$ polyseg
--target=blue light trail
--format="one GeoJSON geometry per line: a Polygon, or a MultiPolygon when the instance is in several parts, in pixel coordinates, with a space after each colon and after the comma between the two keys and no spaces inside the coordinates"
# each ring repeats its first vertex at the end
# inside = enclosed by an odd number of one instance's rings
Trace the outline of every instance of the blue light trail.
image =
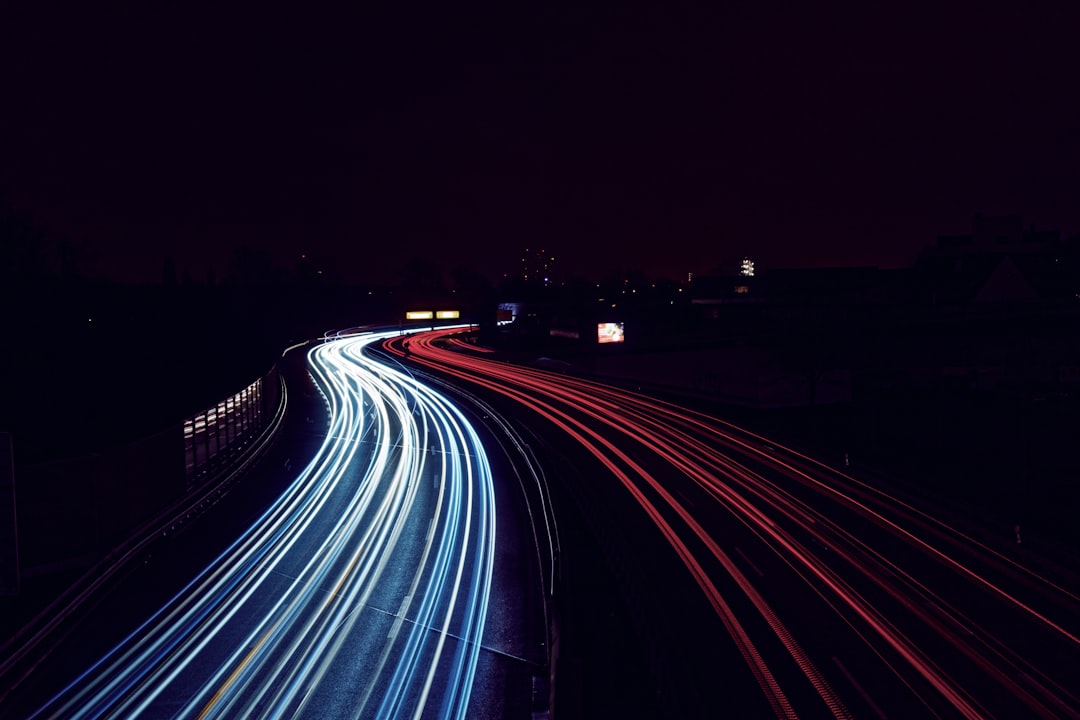
{"type": "Polygon", "coordinates": [[[140,627],[37,712],[34,717],[309,717],[466,718],[482,642],[492,579],[496,525],[492,473],[475,429],[447,398],[399,369],[364,355],[364,347],[388,335],[369,333],[323,342],[308,351],[309,367],[329,406],[330,426],[320,450],[287,490],[225,553],[140,627]]]}

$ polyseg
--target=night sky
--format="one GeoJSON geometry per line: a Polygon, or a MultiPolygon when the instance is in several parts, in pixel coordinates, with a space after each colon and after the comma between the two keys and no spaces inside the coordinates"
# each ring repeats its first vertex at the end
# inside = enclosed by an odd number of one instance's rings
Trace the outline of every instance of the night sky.
{"type": "Polygon", "coordinates": [[[3,92],[0,119],[0,200],[6,210],[29,214],[49,235],[76,243],[86,275],[155,283],[166,255],[198,281],[213,267],[220,278],[232,249],[246,243],[288,267],[303,253],[330,263],[349,281],[393,282],[412,256],[431,258],[448,272],[464,264],[495,278],[516,267],[523,247],[546,247],[565,275],[597,276],[637,269],[653,275],[701,274],[748,253],[763,267],[850,265],[904,266],[938,234],[966,231],[975,211],[1019,213],[1038,227],[1080,232],[1080,57],[1076,50],[1080,13],[1076,2],[994,1],[903,5],[791,3],[791,10],[766,2],[639,3],[548,2],[348,4],[352,10],[319,11],[299,3],[227,11],[214,5],[143,3],[129,7],[33,2],[0,11],[3,92]]]}

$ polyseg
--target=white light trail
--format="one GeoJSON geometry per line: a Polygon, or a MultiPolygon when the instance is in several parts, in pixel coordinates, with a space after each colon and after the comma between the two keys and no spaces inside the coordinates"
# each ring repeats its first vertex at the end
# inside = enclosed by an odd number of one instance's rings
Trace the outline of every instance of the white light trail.
{"type": "Polygon", "coordinates": [[[34,715],[78,718],[107,716],[236,717],[465,717],[482,641],[491,585],[495,536],[494,489],[489,465],[476,431],[447,398],[398,369],[364,356],[363,347],[388,335],[371,333],[322,343],[308,353],[310,370],[329,401],[330,425],[323,446],[282,497],[204,572],[131,635],[34,715]]]}

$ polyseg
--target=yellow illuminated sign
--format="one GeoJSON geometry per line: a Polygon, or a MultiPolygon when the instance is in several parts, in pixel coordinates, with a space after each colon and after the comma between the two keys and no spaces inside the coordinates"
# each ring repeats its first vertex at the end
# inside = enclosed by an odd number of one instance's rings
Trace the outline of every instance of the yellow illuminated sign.
{"type": "Polygon", "coordinates": [[[406,311],[406,320],[420,320],[443,319],[460,319],[460,311],[456,310],[445,310],[433,311],[428,310],[424,311],[406,311]]]}

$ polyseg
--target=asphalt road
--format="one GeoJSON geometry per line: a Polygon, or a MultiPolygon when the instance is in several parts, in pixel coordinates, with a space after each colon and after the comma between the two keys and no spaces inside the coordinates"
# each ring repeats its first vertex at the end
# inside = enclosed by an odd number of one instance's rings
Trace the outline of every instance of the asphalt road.
{"type": "Polygon", "coordinates": [[[319,342],[310,356],[315,383],[294,356],[285,362],[290,406],[279,440],[251,472],[204,515],[130,569],[125,578],[84,612],[84,619],[56,651],[37,659],[37,668],[0,706],[2,717],[191,716],[249,717],[276,714],[321,718],[390,716],[502,718],[546,709],[547,661],[546,603],[529,512],[503,439],[472,425],[449,399],[364,353],[369,336],[319,342]]]}
{"type": "MultiPolygon", "coordinates": [[[[1022,546],[979,535],[942,519],[930,503],[914,504],[896,493],[713,417],[629,391],[550,372],[508,364],[446,330],[412,337],[410,363],[480,392],[527,425],[551,462],[563,469],[559,491],[590,527],[627,610],[628,625],[608,636],[613,644],[630,639],[640,665],[647,667],[648,697],[666,717],[1080,717],[1080,600],[1075,577],[1030,562],[1022,546]]],[[[582,705],[580,670],[564,674],[556,660],[554,707],[582,705]]],[[[400,352],[399,340],[385,342],[387,352],[400,352]]],[[[564,543],[564,564],[575,549],[564,543]]]]}

